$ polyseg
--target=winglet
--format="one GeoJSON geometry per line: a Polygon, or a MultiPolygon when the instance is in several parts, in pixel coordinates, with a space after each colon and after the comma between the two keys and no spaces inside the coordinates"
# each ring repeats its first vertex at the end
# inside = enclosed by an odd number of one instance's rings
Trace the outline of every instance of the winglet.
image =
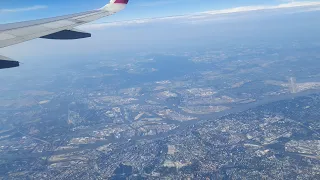
{"type": "Polygon", "coordinates": [[[110,0],[110,3],[109,3],[100,9],[101,10],[103,10],[113,12],[117,12],[123,10],[126,6],[128,4],[129,0],[110,0]]]}
{"type": "Polygon", "coordinates": [[[110,1],[110,2],[124,4],[128,4],[129,0],[113,0],[115,1],[110,1]]]}

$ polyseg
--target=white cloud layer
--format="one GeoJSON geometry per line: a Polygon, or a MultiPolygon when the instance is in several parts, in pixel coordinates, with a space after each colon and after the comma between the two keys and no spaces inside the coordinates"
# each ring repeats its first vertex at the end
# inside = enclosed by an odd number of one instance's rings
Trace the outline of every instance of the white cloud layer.
{"type": "Polygon", "coordinates": [[[47,6],[41,5],[37,5],[33,6],[20,8],[6,9],[0,9],[0,13],[14,13],[21,12],[32,11],[36,10],[45,9],[47,8],[47,6]]]}
{"type": "Polygon", "coordinates": [[[247,6],[217,10],[208,11],[191,14],[176,16],[165,17],[157,18],[142,19],[126,21],[122,21],[109,23],[105,23],[91,24],[85,25],[80,28],[85,29],[102,29],[108,27],[119,26],[123,26],[135,24],[141,24],[153,22],[157,21],[170,20],[184,19],[188,20],[192,20],[192,22],[197,21],[202,21],[212,17],[216,15],[225,15],[238,13],[242,13],[258,11],[284,10],[296,9],[299,8],[298,12],[305,11],[316,11],[320,10],[320,2],[318,1],[312,1],[308,2],[290,2],[284,3],[277,5],[273,5],[251,6],[247,6]]]}
{"type": "Polygon", "coordinates": [[[204,12],[202,13],[207,14],[212,14],[210,15],[219,14],[224,14],[233,13],[246,12],[253,11],[266,10],[283,9],[292,8],[307,7],[320,6],[320,2],[288,2],[290,3],[286,3],[273,6],[248,6],[233,8],[221,10],[216,10],[204,12]]]}

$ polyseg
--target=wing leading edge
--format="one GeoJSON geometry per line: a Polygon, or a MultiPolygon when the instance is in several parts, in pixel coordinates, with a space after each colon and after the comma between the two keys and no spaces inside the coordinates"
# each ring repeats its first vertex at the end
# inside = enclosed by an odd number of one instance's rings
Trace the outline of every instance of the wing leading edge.
{"type": "MultiPolygon", "coordinates": [[[[0,25],[0,48],[9,46],[27,41],[38,38],[55,39],[77,39],[82,38],[91,37],[91,34],[73,28],[86,23],[94,21],[103,17],[112,15],[124,9],[126,6],[129,0],[111,0],[108,4],[101,8],[96,10],[86,12],[51,18],[15,23],[0,25]]],[[[7,64],[9,60],[4,60],[4,58],[0,58],[0,68],[3,63],[7,64]]]]}

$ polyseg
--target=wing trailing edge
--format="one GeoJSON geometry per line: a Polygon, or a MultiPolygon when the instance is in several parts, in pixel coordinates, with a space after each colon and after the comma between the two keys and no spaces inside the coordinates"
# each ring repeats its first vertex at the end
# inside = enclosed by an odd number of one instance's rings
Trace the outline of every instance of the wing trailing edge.
{"type": "Polygon", "coordinates": [[[91,34],[77,29],[72,28],[74,29],[67,30],[63,30],[55,33],[40,37],[40,38],[44,39],[48,39],[63,40],[70,40],[86,38],[91,37],[91,34]]]}
{"type": "Polygon", "coordinates": [[[16,67],[20,66],[20,63],[17,61],[15,61],[7,57],[5,57],[0,55],[0,69],[4,69],[16,67]]]}

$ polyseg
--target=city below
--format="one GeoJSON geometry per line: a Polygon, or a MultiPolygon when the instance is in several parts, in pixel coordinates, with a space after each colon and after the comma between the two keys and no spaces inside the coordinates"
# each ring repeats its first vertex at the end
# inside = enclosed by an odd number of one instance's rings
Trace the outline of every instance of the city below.
{"type": "Polygon", "coordinates": [[[320,84],[318,68],[313,64],[320,59],[316,48],[303,44],[291,46],[282,46],[264,43],[238,47],[230,45],[226,48],[216,48],[194,51],[143,53],[124,58],[120,61],[108,61],[104,59],[84,60],[77,64],[65,65],[63,68],[52,66],[22,77],[18,74],[10,80],[5,76],[0,77],[1,82],[6,82],[6,86],[0,86],[1,99],[0,104],[0,179],[156,179],[160,178],[179,179],[320,179],[320,124],[319,120],[320,96],[320,84]],[[296,66],[301,66],[300,71],[294,71],[296,66]],[[300,53],[308,49],[310,53],[300,53]],[[305,63],[301,64],[302,58],[305,63]]]}

